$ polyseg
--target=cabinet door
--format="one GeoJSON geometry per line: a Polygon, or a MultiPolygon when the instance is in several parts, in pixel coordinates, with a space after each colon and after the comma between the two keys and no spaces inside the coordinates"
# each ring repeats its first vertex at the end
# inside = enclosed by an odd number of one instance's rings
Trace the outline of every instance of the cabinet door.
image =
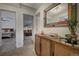
{"type": "Polygon", "coordinates": [[[79,50],[74,49],[70,48],[69,51],[69,56],[79,56],[79,50]]]}
{"type": "Polygon", "coordinates": [[[76,50],[76,49],[66,46],[62,44],[56,43],[55,46],[55,51],[54,55],[57,56],[79,56],[79,51],[76,50]]]}
{"type": "Polygon", "coordinates": [[[41,55],[44,56],[50,56],[50,40],[49,40],[42,38],[41,41],[41,55]]]}
{"type": "Polygon", "coordinates": [[[55,45],[55,50],[54,55],[57,56],[68,56],[69,54],[69,52],[65,46],[61,44],[57,43],[55,45]]]}
{"type": "Polygon", "coordinates": [[[79,56],[79,54],[72,51],[72,52],[69,53],[69,56],[79,56]]]}
{"type": "Polygon", "coordinates": [[[40,55],[40,37],[38,36],[36,36],[35,41],[35,50],[37,55],[40,55]]]}
{"type": "Polygon", "coordinates": [[[55,43],[53,40],[51,43],[50,41],[50,50],[51,56],[55,56],[54,55],[55,43]]]}

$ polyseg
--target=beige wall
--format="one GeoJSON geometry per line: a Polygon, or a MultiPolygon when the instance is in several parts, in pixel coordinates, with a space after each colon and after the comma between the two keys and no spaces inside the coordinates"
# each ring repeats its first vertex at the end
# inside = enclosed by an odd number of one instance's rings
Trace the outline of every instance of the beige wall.
{"type": "Polygon", "coordinates": [[[24,38],[23,33],[23,12],[25,14],[34,15],[35,11],[35,9],[28,7],[22,6],[21,4],[21,6],[17,4],[16,5],[14,4],[15,5],[5,4],[0,4],[0,9],[2,9],[16,12],[16,47],[18,48],[19,47],[23,47],[23,42],[24,38]]]}

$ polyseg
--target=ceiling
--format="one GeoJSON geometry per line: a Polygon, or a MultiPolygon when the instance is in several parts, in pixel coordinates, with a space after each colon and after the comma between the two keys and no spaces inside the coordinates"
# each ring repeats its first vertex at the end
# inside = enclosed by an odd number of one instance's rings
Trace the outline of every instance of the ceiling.
{"type": "Polygon", "coordinates": [[[22,3],[23,5],[27,6],[37,9],[44,3],[22,3]]]}
{"type": "Polygon", "coordinates": [[[14,6],[18,7],[20,4],[26,6],[36,9],[37,9],[44,3],[5,3],[5,4],[14,6]]]}

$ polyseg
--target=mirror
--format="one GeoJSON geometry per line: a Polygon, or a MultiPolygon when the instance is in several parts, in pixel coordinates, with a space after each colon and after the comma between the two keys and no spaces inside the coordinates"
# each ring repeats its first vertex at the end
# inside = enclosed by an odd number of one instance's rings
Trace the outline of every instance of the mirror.
{"type": "Polygon", "coordinates": [[[44,26],[47,27],[64,27],[68,26],[68,22],[67,24],[68,18],[68,4],[64,3],[59,4],[61,3],[54,3],[52,4],[47,8],[44,10],[44,26]]]}

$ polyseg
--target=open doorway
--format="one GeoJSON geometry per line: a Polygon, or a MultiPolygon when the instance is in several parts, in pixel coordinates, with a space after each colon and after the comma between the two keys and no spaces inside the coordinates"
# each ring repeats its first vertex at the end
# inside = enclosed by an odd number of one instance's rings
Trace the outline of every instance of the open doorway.
{"type": "Polygon", "coordinates": [[[32,40],[32,29],[33,25],[32,27],[33,23],[33,16],[32,15],[24,14],[23,13],[23,18],[24,24],[23,22],[24,26],[24,45],[27,46],[32,45],[33,41],[32,40]]]}
{"type": "Polygon", "coordinates": [[[15,31],[16,27],[15,26],[16,12],[5,10],[0,10],[1,24],[1,30],[2,36],[1,34],[2,38],[2,44],[1,51],[8,51],[16,49],[16,33],[15,35],[16,31],[15,33],[16,29],[15,31]]]}

